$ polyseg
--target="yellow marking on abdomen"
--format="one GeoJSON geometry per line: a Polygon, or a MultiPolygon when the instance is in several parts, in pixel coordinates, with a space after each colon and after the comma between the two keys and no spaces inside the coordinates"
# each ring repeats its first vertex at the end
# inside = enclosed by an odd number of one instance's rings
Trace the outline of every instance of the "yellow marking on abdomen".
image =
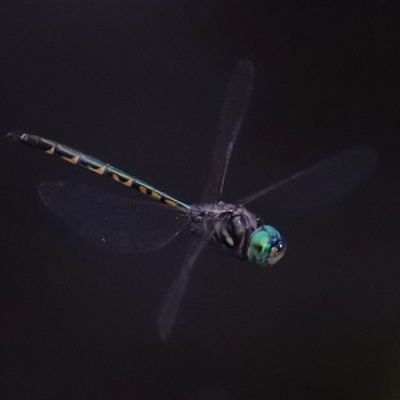
{"type": "Polygon", "coordinates": [[[141,193],[146,194],[147,194],[147,189],[143,186],[139,186],[138,189],[141,193]]]}
{"type": "Polygon", "coordinates": [[[52,147],[48,150],[44,151],[47,153],[51,155],[53,155],[54,154],[55,146],[52,147]]]}
{"type": "Polygon", "coordinates": [[[177,206],[177,203],[171,200],[167,199],[164,200],[164,201],[168,206],[175,207],[177,206]]]}
{"type": "Polygon", "coordinates": [[[79,159],[79,155],[71,158],[70,158],[63,156],[59,156],[63,159],[73,164],[77,164],[79,159]]]}
{"type": "Polygon", "coordinates": [[[133,182],[133,180],[131,179],[129,179],[126,181],[121,180],[120,176],[116,174],[112,174],[112,179],[113,179],[118,182],[124,184],[126,186],[131,187],[133,182]]]}
{"type": "Polygon", "coordinates": [[[87,168],[92,171],[101,175],[103,175],[106,169],[106,166],[105,166],[98,168],[94,168],[90,166],[87,167],[87,168]]]}
{"type": "Polygon", "coordinates": [[[158,192],[154,191],[151,193],[151,197],[157,200],[160,200],[161,198],[161,196],[158,192]]]}
{"type": "Polygon", "coordinates": [[[129,179],[125,182],[124,181],[120,181],[121,183],[128,187],[131,187],[133,182],[133,181],[131,178],[129,179]]]}

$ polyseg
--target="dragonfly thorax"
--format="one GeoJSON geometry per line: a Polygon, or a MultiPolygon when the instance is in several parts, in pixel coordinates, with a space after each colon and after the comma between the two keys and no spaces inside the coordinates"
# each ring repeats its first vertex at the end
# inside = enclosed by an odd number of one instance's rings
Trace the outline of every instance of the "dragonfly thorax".
{"type": "Polygon", "coordinates": [[[248,211],[245,207],[238,205],[225,203],[220,201],[217,204],[205,205],[198,207],[198,211],[195,211],[192,216],[192,229],[195,233],[204,230],[205,226],[210,227],[214,230],[213,239],[221,246],[229,250],[237,257],[241,259],[247,259],[247,248],[249,239],[252,233],[260,226],[261,222],[254,214],[248,211]]]}
{"type": "Polygon", "coordinates": [[[212,229],[214,241],[224,248],[230,250],[233,255],[241,259],[247,259],[258,264],[263,266],[275,264],[283,255],[286,247],[279,232],[271,226],[263,224],[262,220],[243,206],[234,204],[225,203],[220,201],[216,204],[200,206],[196,206],[192,208],[192,232],[199,233],[205,230],[212,229]]]}

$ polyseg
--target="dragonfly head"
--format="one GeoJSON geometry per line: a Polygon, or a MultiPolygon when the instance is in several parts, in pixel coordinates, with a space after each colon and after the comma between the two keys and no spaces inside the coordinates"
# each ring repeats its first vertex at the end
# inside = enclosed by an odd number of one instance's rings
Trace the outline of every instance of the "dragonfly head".
{"type": "Polygon", "coordinates": [[[251,234],[247,250],[247,256],[249,260],[263,266],[272,266],[283,257],[286,249],[286,245],[278,231],[270,225],[265,225],[260,227],[251,234]]]}

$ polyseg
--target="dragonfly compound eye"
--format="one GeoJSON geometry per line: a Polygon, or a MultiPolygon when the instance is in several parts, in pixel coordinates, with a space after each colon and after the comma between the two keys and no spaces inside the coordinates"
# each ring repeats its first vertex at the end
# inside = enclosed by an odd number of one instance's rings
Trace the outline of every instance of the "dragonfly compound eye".
{"type": "Polygon", "coordinates": [[[265,225],[255,231],[250,237],[247,252],[247,256],[249,260],[263,266],[270,265],[274,265],[284,254],[286,246],[279,232],[273,226],[265,225]]]}

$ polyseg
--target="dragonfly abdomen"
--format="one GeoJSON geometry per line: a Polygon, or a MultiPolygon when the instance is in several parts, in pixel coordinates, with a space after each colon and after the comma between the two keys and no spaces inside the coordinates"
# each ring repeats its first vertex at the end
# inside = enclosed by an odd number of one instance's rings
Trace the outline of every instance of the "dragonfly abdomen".
{"type": "Polygon", "coordinates": [[[174,198],[163,192],[156,189],[152,186],[141,180],[109,164],[83,153],[68,146],[64,145],[43,137],[20,132],[12,132],[7,135],[27,145],[32,148],[43,151],[51,155],[55,155],[68,162],[85,168],[100,175],[106,176],[128,187],[134,188],[156,200],[160,201],[167,205],[185,213],[189,212],[190,206],[174,198]]]}

